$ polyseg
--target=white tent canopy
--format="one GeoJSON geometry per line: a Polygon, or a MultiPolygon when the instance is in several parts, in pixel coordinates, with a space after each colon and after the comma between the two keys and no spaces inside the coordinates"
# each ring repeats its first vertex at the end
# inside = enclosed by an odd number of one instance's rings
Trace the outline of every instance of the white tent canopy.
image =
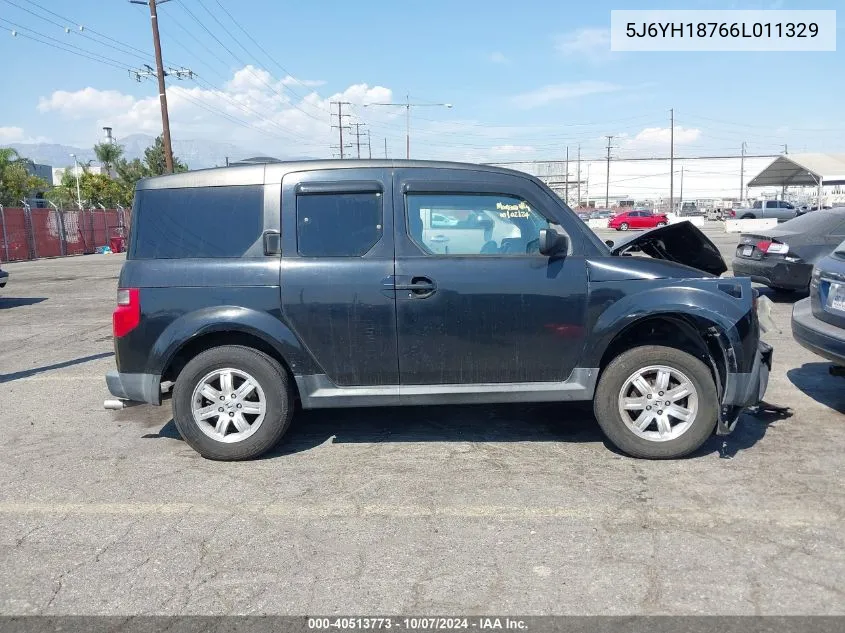
{"type": "Polygon", "coordinates": [[[845,154],[808,153],[781,155],[755,177],[748,182],[749,187],[774,186],[785,187],[794,186],[845,185],[845,154]]]}

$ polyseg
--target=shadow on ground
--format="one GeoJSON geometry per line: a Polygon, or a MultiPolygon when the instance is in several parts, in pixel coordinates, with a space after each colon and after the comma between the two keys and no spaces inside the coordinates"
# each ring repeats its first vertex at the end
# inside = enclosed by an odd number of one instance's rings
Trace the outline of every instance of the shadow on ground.
{"type": "MultiPolygon", "coordinates": [[[[601,443],[611,452],[621,455],[620,451],[606,440],[593,416],[591,403],[551,403],[528,405],[477,405],[338,409],[297,411],[291,426],[280,444],[260,458],[269,459],[306,451],[329,442],[335,444],[351,443],[478,442],[528,442],[601,443]]],[[[790,415],[759,414],[755,416],[744,413],[736,431],[729,438],[713,437],[689,457],[698,458],[718,453],[723,457],[733,457],[740,451],[750,448],[763,437],[769,424],[773,421],[790,415]]],[[[146,433],[142,438],[159,438],[182,439],[171,418],[155,433],[146,433]]]]}
{"type": "Polygon", "coordinates": [[[845,413],[845,378],[837,376],[830,375],[829,370],[832,364],[824,362],[804,363],[801,367],[791,369],[787,371],[787,377],[793,385],[810,398],[840,413],[845,413]]]}
{"type": "Polygon", "coordinates": [[[702,446],[699,450],[692,453],[689,457],[698,457],[717,452],[721,458],[728,459],[734,458],[741,451],[750,449],[764,437],[769,427],[775,422],[791,418],[794,414],[791,410],[779,412],[763,410],[753,413],[747,411],[742,413],[738,422],[733,432],[726,436],[712,436],[702,446]]]}
{"type": "Polygon", "coordinates": [[[7,374],[0,374],[0,384],[16,380],[25,378],[45,372],[64,368],[96,360],[113,356],[115,352],[104,352],[57,363],[53,364],[29,369],[7,374]]]}
{"type": "Polygon", "coordinates": [[[0,309],[7,309],[32,305],[40,303],[46,300],[46,297],[14,298],[16,297],[0,297],[0,309]]]}

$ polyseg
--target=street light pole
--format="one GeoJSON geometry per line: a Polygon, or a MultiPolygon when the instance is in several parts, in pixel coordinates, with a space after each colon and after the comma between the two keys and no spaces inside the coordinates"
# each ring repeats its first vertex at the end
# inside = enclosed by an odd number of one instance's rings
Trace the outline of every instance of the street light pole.
{"type": "Polygon", "coordinates": [[[73,153],[69,155],[74,159],[74,170],[76,182],[77,200],[78,207],[81,211],[83,207],[81,199],[81,195],[79,173],[79,165],[76,154],[73,153]]]}
{"type": "Polygon", "coordinates": [[[412,107],[442,107],[451,108],[454,106],[450,103],[411,103],[410,98],[408,93],[405,103],[373,103],[363,104],[363,107],[378,106],[405,107],[406,111],[406,158],[410,160],[410,116],[412,107]]]}

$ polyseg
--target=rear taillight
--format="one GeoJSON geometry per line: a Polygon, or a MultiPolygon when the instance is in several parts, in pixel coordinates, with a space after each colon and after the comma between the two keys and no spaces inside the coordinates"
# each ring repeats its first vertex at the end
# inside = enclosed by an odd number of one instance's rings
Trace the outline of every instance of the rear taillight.
{"type": "Polygon", "coordinates": [[[821,270],[814,266],[812,271],[810,285],[810,289],[813,290],[818,291],[820,283],[821,275],[821,270]]]}
{"type": "Polygon", "coordinates": [[[118,289],[117,296],[117,306],[113,313],[113,335],[116,337],[121,337],[126,335],[138,326],[140,322],[140,306],[139,289],[135,288],[118,289]]]}
{"type": "Polygon", "coordinates": [[[762,252],[768,254],[779,254],[783,255],[789,252],[789,248],[788,244],[771,241],[758,241],[756,247],[762,252]]]}

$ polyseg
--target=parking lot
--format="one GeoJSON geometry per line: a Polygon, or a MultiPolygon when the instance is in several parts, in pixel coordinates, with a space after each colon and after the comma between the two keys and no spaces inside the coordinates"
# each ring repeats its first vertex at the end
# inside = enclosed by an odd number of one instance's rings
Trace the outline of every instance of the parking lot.
{"type": "MultiPolygon", "coordinates": [[[[166,406],[103,411],[104,373],[113,367],[110,318],[122,256],[96,255],[9,264],[10,284],[0,292],[0,375],[4,438],[0,466],[0,611],[5,614],[323,614],[335,613],[690,614],[845,614],[845,380],[827,375],[829,364],[793,342],[789,320],[795,296],[765,292],[774,302],[773,317],[780,331],[764,335],[776,352],[766,401],[791,408],[791,414],[744,414],[733,436],[712,439],[692,458],[655,463],[625,457],[605,444],[588,405],[495,406],[333,410],[300,413],[283,443],[264,459],[243,463],[206,462],[180,440],[166,406]]],[[[713,221],[705,229],[729,262],[738,239],[713,221]]],[[[603,240],[623,234],[600,230],[603,240]]]]}

